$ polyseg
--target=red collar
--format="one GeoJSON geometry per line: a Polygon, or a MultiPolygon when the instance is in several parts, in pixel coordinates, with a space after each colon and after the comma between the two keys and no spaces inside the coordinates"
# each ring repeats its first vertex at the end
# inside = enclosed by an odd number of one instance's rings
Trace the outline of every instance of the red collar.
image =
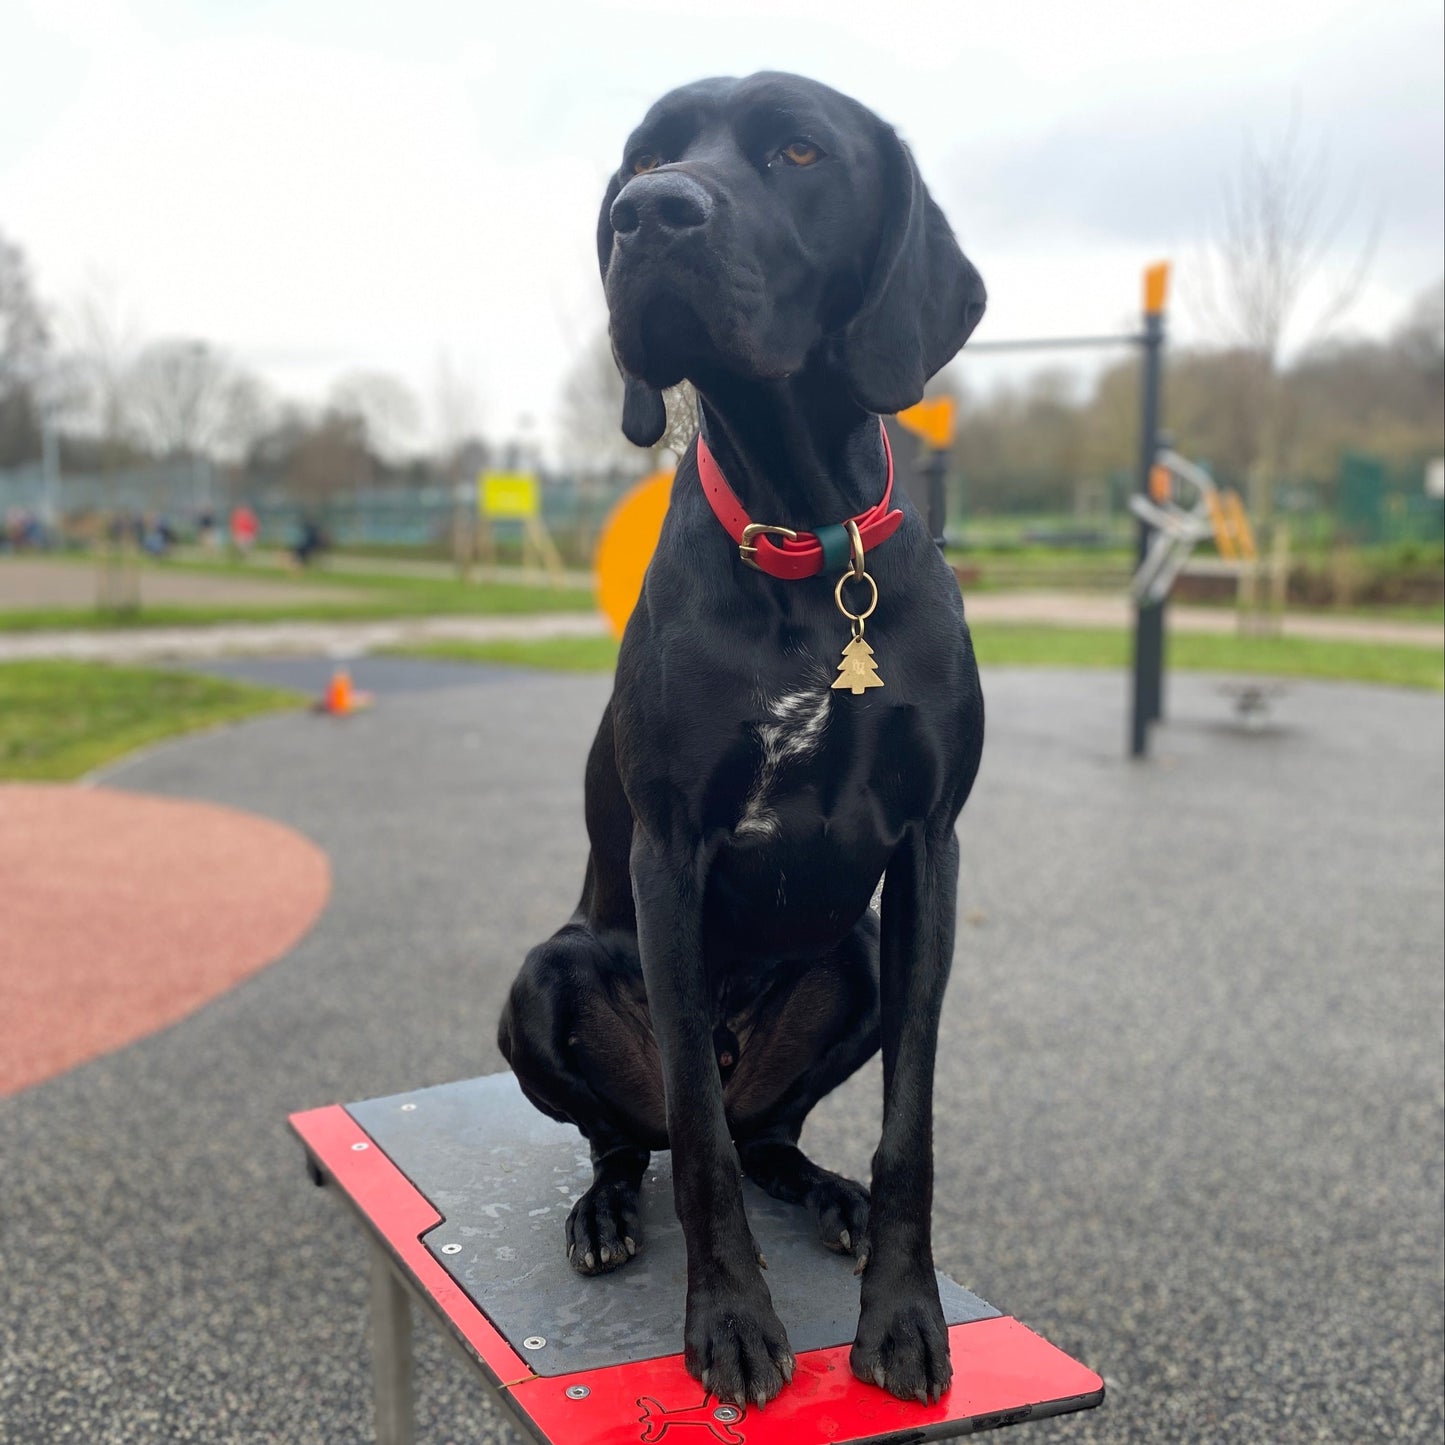
{"type": "MultiPolygon", "coordinates": [[[[703,491],[715,515],[739,547],[742,560],[773,577],[784,580],[798,580],[819,574],[830,561],[840,571],[850,563],[844,523],[822,528],[818,533],[794,532],[778,526],[753,523],[726,478],[701,433],[697,439],[697,462],[703,491]]],[[[889,510],[894,474],[893,459],[887,433],[880,422],[887,468],[887,481],[882,500],[872,508],[852,519],[859,529],[865,554],[889,538],[904,518],[900,509],[889,510]]]]}

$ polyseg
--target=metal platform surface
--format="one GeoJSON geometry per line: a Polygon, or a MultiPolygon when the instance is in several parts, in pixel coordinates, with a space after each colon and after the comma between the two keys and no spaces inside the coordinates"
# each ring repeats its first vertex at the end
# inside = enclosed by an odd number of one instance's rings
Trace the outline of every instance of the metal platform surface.
{"type": "Polygon", "coordinates": [[[749,1220],[769,1264],[767,1283],[796,1355],[796,1376],[777,1398],[761,1408],[716,1400],[687,1373],[681,1353],[685,1283],[684,1248],[673,1208],[668,1155],[657,1154],[645,1180],[641,1250],[617,1272],[588,1279],[566,1263],[562,1228],[574,1201],[591,1181],[590,1160],[579,1135],[534,1111],[509,1073],[291,1116],[317,1182],[332,1184],[353,1210],[372,1246],[372,1329],[378,1441],[383,1445],[412,1445],[409,1298],[421,1304],[445,1327],[494,1399],[525,1434],[542,1445],[645,1445],[673,1438],[741,1445],[875,1445],[943,1439],[1097,1406],[1104,1398],[1101,1378],[1028,1329],[940,1274],[954,1373],[952,1387],[934,1405],[902,1400],[853,1376],[847,1362],[857,1320],[859,1288],[850,1261],[823,1248],[806,1213],[744,1186],[749,1220]]]}
{"type": "MultiPolygon", "coordinates": [[[[349,1113],[444,1219],[422,1239],[431,1254],[538,1374],[555,1375],[649,1359],[677,1352],[683,1335],[686,1274],[685,1246],[674,1208],[669,1152],[656,1153],[643,1183],[641,1249],[628,1264],[604,1276],[584,1277],[565,1258],[564,1225],[574,1202],[593,1180],[588,1149],[576,1129],[549,1119],[527,1102],[512,1074],[500,1074],[346,1106],[349,1113]]],[[[828,1251],[817,1238],[806,1210],[776,1201],[747,1181],[743,1187],[749,1222],[768,1263],[766,1282],[795,1352],[851,1344],[857,1326],[860,1284],[850,1259],[828,1251]]],[[[1000,1312],[940,1273],[938,1279],[947,1324],[999,1316],[1000,1312]]]]}

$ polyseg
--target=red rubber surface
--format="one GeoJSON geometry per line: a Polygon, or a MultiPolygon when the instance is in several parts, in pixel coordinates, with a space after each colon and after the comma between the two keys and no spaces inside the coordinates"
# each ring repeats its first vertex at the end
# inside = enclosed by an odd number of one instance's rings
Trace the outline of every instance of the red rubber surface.
{"type": "Polygon", "coordinates": [[[316,920],[330,892],[330,868],[324,852],[299,834],[270,820],[218,806],[87,787],[13,783],[0,787],[0,1094],[12,1093],[176,1022],[288,951],[316,920]]]}

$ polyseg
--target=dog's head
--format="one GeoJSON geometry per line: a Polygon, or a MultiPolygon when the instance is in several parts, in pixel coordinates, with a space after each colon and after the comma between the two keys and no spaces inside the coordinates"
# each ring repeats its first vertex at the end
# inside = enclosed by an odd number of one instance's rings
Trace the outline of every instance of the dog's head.
{"type": "Polygon", "coordinates": [[[835,368],[856,401],[870,411],[891,414],[921,399],[925,382],[957,352],[982,316],[986,296],[980,275],[959,249],[945,218],[928,194],[910,152],[891,127],[857,102],[819,83],[786,74],[762,72],[746,79],[706,79],[673,91],[655,104],[626,143],[621,167],[608,186],[598,223],[598,246],[614,353],[627,385],[622,429],[638,445],[651,445],[662,434],[665,418],[659,390],[688,378],[700,383],[718,374],[777,379],[796,373],[818,352],[835,368]]]}

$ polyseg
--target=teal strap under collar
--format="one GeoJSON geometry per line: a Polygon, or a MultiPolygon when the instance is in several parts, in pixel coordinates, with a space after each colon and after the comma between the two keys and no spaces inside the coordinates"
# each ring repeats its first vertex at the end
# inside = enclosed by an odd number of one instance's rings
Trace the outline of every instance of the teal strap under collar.
{"type": "Polygon", "coordinates": [[[823,556],[821,572],[830,575],[848,568],[852,565],[851,546],[848,532],[844,524],[829,524],[817,528],[814,534],[822,548],[823,556]]]}

